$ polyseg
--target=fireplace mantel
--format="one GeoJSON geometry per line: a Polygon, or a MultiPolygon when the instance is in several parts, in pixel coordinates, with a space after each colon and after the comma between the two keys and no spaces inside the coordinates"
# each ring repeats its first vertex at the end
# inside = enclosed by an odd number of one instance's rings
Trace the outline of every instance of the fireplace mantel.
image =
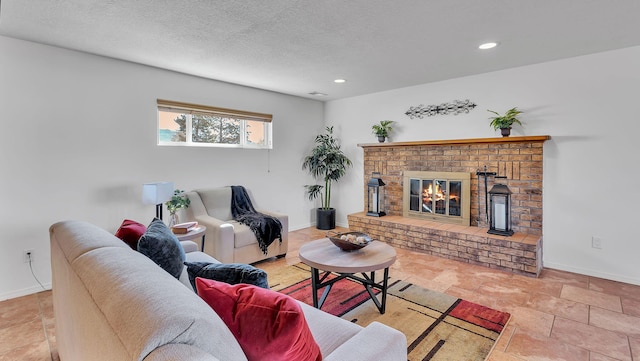
{"type": "Polygon", "coordinates": [[[472,144],[503,143],[530,142],[543,142],[552,138],[548,135],[543,135],[539,136],[517,136],[505,137],[483,138],[456,139],[444,140],[433,140],[415,141],[399,142],[377,143],[373,143],[357,144],[358,146],[363,148],[384,147],[418,146],[425,145],[449,145],[472,144]]]}

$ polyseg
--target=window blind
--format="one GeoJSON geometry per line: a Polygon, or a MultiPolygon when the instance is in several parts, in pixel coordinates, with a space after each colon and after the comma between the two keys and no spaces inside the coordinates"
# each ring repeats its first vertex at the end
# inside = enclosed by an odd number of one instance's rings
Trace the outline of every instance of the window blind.
{"type": "Polygon", "coordinates": [[[178,111],[192,114],[197,113],[211,115],[215,115],[238,118],[249,120],[266,122],[268,123],[272,122],[272,115],[268,114],[231,109],[195,104],[174,101],[159,99],[157,101],[158,109],[168,111],[178,111]]]}

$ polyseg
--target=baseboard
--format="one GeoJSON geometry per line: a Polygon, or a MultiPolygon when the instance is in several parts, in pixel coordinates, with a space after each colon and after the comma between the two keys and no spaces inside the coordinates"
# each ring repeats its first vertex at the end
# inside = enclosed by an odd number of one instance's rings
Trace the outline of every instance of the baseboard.
{"type": "MultiPolygon", "coordinates": [[[[316,226],[316,222],[308,222],[310,223],[295,226],[289,225],[289,232],[297,231],[297,230],[316,226]]],[[[349,228],[349,223],[336,222],[336,226],[344,228],[349,228]]]]}
{"type": "Polygon", "coordinates": [[[640,285],[640,279],[631,278],[624,276],[602,272],[596,270],[579,268],[551,262],[544,261],[543,265],[543,269],[546,268],[563,271],[575,273],[588,276],[601,278],[609,280],[631,284],[636,285],[640,285]]]}
{"type": "MultiPolygon", "coordinates": [[[[290,226],[289,228],[289,232],[290,232],[311,227],[316,227],[316,223],[315,222],[311,222],[309,223],[304,225],[290,226]]],[[[336,225],[337,227],[348,228],[348,223],[338,223],[337,221],[336,225]]]]}
{"type": "MultiPolygon", "coordinates": [[[[0,294],[0,302],[5,300],[24,296],[45,291],[39,285],[35,286],[0,294]]],[[[52,287],[51,283],[44,283],[43,285],[46,290],[51,290],[52,287]]]]}
{"type": "Polygon", "coordinates": [[[289,232],[290,232],[307,228],[311,227],[313,226],[314,228],[316,224],[314,223],[307,223],[309,224],[297,225],[296,226],[290,225],[289,228],[289,232]]]}

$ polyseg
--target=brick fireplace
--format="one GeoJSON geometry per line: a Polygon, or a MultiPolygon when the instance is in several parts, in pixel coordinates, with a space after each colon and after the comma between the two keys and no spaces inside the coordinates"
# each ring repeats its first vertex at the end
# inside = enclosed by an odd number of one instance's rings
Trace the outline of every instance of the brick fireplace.
{"type": "Polygon", "coordinates": [[[524,136],[515,137],[363,144],[358,145],[364,149],[364,209],[366,209],[366,184],[373,172],[379,172],[386,185],[385,209],[388,216],[377,218],[365,216],[365,212],[348,215],[349,229],[369,233],[373,238],[390,243],[397,247],[411,249],[435,255],[527,275],[538,276],[541,266],[543,143],[550,136],[524,136]],[[406,172],[461,172],[470,174],[470,227],[403,217],[403,179],[406,172]],[[487,182],[488,190],[496,183],[506,184],[512,192],[512,224],[515,234],[509,237],[486,234],[488,226],[485,209],[485,179],[476,172],[488,171],[505,178],[488,177],[487,182]]]}

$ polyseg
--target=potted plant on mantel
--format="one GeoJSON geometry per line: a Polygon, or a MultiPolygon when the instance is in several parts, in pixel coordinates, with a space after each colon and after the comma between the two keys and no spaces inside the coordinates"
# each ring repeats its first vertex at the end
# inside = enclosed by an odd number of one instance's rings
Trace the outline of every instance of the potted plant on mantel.
{"type": "Polygon", "coordinates": [[[373,133],[377,136],[380,143],[384,142],[389,133],[392,129],[391,124],[394,122],[390,120],[383,120],[378,124],[374,124],[372,127],[373,133]]]}
{"type": "Polygon", "coordinates": [[[333,127],[327,127],[325,134],[317,135],[315,139],[316,146],[312,149],[311,154],[305,157],[302,168],[309,171],[314,178],[323,180],[325,185],[305,185],[310,200],[315,200],[318,196],[322,199],[321,208],[316,209],[317,221],[316,228],[323,230],[335,229],[335,209],[331,208],[330,204],[331,198],[331,188],[332,182],[337,181],[346,173],[347,166],[351,166],[352,163],[341,150],[338,141],[333,135],[333,127]]]}
{"type": "Polygon", "coordinates": [[[515,107],[510,109],[503,115],[491,110],[486,110],[496,115],[497,116],[488,118],[491,120],[490,125],[496,130],[500,129],[503,137],[507,137],[510,135],[511,127],[514,123],[521,125],[523,124],[517,118],[518,115],[524,113],[515,107]]]}

